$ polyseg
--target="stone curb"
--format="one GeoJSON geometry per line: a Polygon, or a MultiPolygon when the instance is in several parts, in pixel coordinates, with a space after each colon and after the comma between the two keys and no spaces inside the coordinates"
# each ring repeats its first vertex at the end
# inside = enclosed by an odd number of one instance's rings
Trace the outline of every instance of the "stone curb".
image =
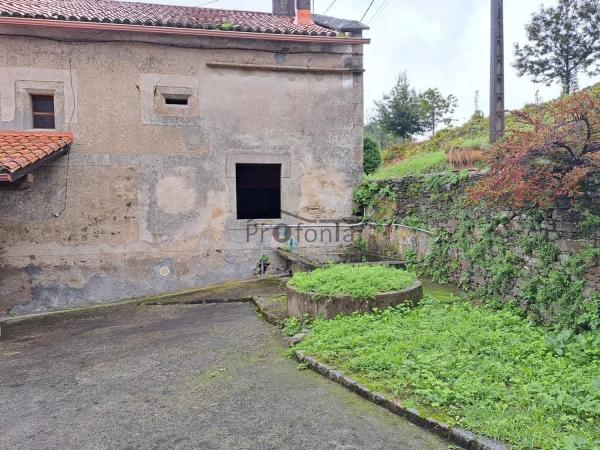
{"type": "Polygon", "coordinates": [[[257,303],[253,298],[251,302],[252,303],[253,303],[256,308],[258,313],[265,321],[271,325],[279,327],[281,327],[281,324],[279,319],[272,315],[268,313],[265,309],[261,308],[261,305],[257,303]]]}
{"type": "Polygon", "coordinates": [[[505,450],[509,448],[506,444],[487,438],[478,436],[464,429],[449,426],[433,419],[422,416],[416,409],[403,407],[400,402],[387,399],[383,394],[372,392],[367,388],[339,371],[319,362],[315,358],[305,355],[301,350],[294,350],[294,356],[297,362],[307,364],[312,370],[341,385],[369,401],[385,408],[392,413],[405,418],[411,422],[436,434],[468,450],[505,450]]]}

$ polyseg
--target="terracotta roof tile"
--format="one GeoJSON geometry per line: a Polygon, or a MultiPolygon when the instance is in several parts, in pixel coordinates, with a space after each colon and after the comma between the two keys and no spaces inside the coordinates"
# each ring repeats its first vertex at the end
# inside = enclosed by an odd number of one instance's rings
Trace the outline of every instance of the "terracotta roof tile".
{"type": "Polygon", "coordinates": [[[320,36],[336,36],[336,32],[332,29],[317,25],[298,25],[294,23],[294,17],[278,16],[268,13],[166,5],[106,0],[0,0],[0,15],[5,16],[72,21],[95,22],[185,28],[219,29],[227,31],[239,31],[280,34],[296,34],[320,36]]]}
{"type": "Polygon", "coordinates": [[[16,172],[36,162],[62,150],[73,142],[73,137],[71,133],[55,132],[26,132],[0,131],[0,174],[6,173],[11,174],[16,172]]]}

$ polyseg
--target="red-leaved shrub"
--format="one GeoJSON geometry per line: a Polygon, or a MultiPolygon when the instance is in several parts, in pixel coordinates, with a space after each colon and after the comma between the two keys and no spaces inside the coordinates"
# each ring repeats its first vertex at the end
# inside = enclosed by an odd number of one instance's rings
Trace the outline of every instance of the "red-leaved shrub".
{"type": "Polygon", "coordinates": [[[577,197],[580,193],[581,183],[591,172],[600,170],[600,94],[584,91],[532,110],[513,113],[519,122],[518,131],[514,131],[487,153],[490,170],[470,191],[470,197],[475,202],[483,201],[496,206],[549,208],[558,197],[577,197]]]}

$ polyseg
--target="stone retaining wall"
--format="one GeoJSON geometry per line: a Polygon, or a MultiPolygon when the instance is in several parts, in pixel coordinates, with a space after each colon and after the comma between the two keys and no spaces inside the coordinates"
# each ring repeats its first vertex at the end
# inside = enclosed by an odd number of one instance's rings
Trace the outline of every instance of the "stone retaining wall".
{"type": "MultiPolygon", "coordinates": [[[[483,229],[475,228],[466,232],[463,225],[466,220],[494,224],[490,234],[515,258],[515,264],[520,267],[520,274],[502,288],[502,294],[517,298],[521,297],[523,284],[549,267],[540,254],[540,245],[549,243],[556,248],[555,264],[560,264],[582,251],[600,247],[600,230],[597,225],[586,224],[586,215],[600,216],[600,172],[589,177],[584,187],[584,195],[576,201],[569,199],[560,199],[552,209],[546,211],[534,210],[493,210],[481,208],[477,205],[459,206],[467,188],[480,178],[480,174],[470,174],[468,178],[457,180],[457,176],[447,184],[439,184],[444,180],[443,175],[412,177],[378,182],[397,197],[395,219],[397,223],[422,221],[421,227],[429,229],[438,236],[443,235],[451,240],[460,238],[469,239],[475,244],[485,238],[483,229]]],[[[397,248],[399,256],[407,249],[417,250],[417,256],[422,257],[423,248],[430,252],[436,245],[436,238],[432,237],[427,247],[411,248],[411,237],[398,240],[398,234],[393,229],[385,228],[375,231],[371,229],[365,234],[370,252],[378,252],[388,255],[397,248]]],[[[448,254],[448,259],[454,259],[458,262],[449,275],[450,280],[474,288],[482,288],[489,284],[494,274],[486,267],[469,264],[459,250],[448,254]]],[[[600,292],[600,269],[596,263],[586,274],[588,292],[600,292]]]]}

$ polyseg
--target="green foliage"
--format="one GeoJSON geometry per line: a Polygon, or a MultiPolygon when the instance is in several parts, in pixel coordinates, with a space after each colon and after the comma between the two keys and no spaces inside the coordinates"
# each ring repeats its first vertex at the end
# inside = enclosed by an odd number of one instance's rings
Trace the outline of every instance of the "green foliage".
{"type": "MultiPolygon", "coordinates": [[[[395,143],[384,148],[383,153],[384,166],[380,171],[381,175],[375,173],[375,178],[381,179],[414,174],[446,170],[450,167],[442,162],[442,156],[448,149],[464,149],[475,150],[480,149],[487,153],[489,149],[489,120],[484,116],[474,115],[469,121],[460,127],[446,128],[437,132],[428,140],[421,142],[395,143]],[[429,158],[426,156],[420,156],[433,152],[440,165],[432,170],[407,170],[403,167],[414,163],[404,161],[414,158],[429,158]],[[401,166],[395,170],[396,165],[401,166]]],[[[516,119],[514,115],[509,113],[506,117],[507,137],[517,131],[523,131],[523,125],[516,119]]]]}
{"type": "Polygon", "coordinates": [[[440,193],[443,191],[457,186],[469,179],[469,175],[468,171],[463,171],[459,172],[452,172],[430,175],[424,178],[424,184],[430,193],[440,193]]]}
{"type": "Polygon", "coordinates": [[[402,139],[387,131],[383,127],[376,117],[372,117],[369,121],[365,127],[364,131],[365,135],[375,140],[378,144],[380,149],[384,149],[390,146],[400,143],[402,139]]]}
{"type": "Polygon", "coordinates": [[[523,46],[515,45],[516,60],[515,64],[520,76],[527,75],[532,75],[535,81],[549,85],[556,81],[562,85],[564,94],[568,94],[578,89],[577,76],[581,72],[591,74],[597,73],[600,68],[599,60],[600,54],[600,0],[559,0],[556,7],[540,7],[540,11],[533,15],[530,23],[526,26],[527,36],[530,43],[523,46]]]}
{"type": "Polygon", "coordinates": [[[359,237],[359,238],[354,241],[353,244],[354,250],[360,253],[366,252],[367,248],[367,241],[362,238],[364,237],[360,236],[359,237]]]}
{"type": "Polygon", "coordinates": [[[451,116],[454,112],[458,103],[457,98],[453,95],[445,96],[437,89],[432,89],[428,89],[419,96],[420,99],[423,118],[424,127],[426,131],[431,131],[434,135],[440,123],[442,123],[447,126],[451,125],[452,120],[451,116]]]}
{"type": "Polygon", "coordinates": [[[367,181],[360,185],[354,192],[354,203],[360,208],[368,208],[376,205],[381,209],[384,203],[395,203],[398,199],[398,195],[388,186],[382,183],[378,183],[374,181],[367,181]]]}
{"type": "Polygon", "coordinates": [[[584,211],[583,216],[583,221],[580,222],[580,229],[584,232],[591,234],[600,229],[600,216],[594,214],[589,211],[584,211]]]}
{"type": "Polygon", "coordinates": [[[284,336],[291,337],[295,336],[303,331],[303,324],[301,320],[297,318],[293,317],[292,318],[288,318],[283,322],[283,326],[282,333],[284,336]]]}
{"type": "Polygon", "coordinates": [[[410,84],[405,72],[399,76],[395,86],[389,94],[385,95],[381,101],[376,102],[377,116],[370,124],[370,129],[380,129],[403,140],[409,139],[424,132],[429,131],[434,135],[440,124],[451,125],[452,120],[451,116],[454,112],[457,105],[457,98],[452,95],[445,96],[436,88],[431,88],[419,94],[410,84]],[[373,126],[376,122],[377,126],[373,126]]]}
{"type": "Polygon", "coordinates": [[[381,157],[381,153],[377,142],[373,139],[365,135],[363,148],[364,154],[364,159],[363,166],[365,174],[370,174],[376,171],[380,166],[382,161],[381,157]]]}
{"type": "Polygon", "coordinates": [[[443,171],[448,169],[449,167],[445,159],[445,153],[441,151],[430,153],[420,153],[407,159],[401,161],[396,164],[384,167],[368,177],[369,180],[378,180],[402,177],[412,175],[416,175],[443,171]]]}
{"type": "Polygon", "coordinates": [[[412,250],[407,250],[409,251],[404,252],[403,257],[405,264],[406,270],[410,272],[416,272],[417,268],[418,259],[416,251],[412,250]]]}
{"type": "Polygon", "coordinates": [[[233,30],[235,26],[233,23],[229,22],[223,22],[219,25],[219,29],[225,31],[229,31],[233,30]]]}
{"type": "Polygon", "coordinates": [[[415,89],[411,87],[406,73],[399,76],[395,86],[389,94],[385,95],[381,101],[376,103],[378,117],[378,121],[381,125],[388,133],[392,133],[400,138],[405,139],[424,131],[420,99],[415,89]]]}
{"type": "Polygon", "coordinates": [[[409,227],[422,229],[426,229],[427,225],[421,218],[414,214],[411,215],[403,217],[402,221],[402,225],[409,227]]]}
{"type": "Polygon", "coordinates": [[[472,116],[472,119],[477,119],[482,118],[484,117],[484,113],[480,108],[480,91],[476,89],[474,96],[474,112],[472,116]]]}
{"type": "Polygon", "coordinates": [[[373,315],[342,316],[332,321],[316,320],[309,336],[297,347],[306,353],[345,372],[374,391],[385,393],[422,412],[450,424],[464,427],[474,432],[511,443],[515,449],[557,449],[570,448],[591,449],[600,446],[600,360],[598,356],[599,336],[590,334],[579,338],[568,335],[547,337],[544,331],[510,311],[496,311],[453,298],[426,297],[419,307],[393,309],[373,315]]]}
{"type": "Polygon", "coordinates": [[[410,151],[414,148],[414,144],[410,142],[409,143],[399,144],[400,143],[393,144],[385,148],[382,153],[383,162],[386,164],[391,162],[400,160],[413,155],[409,155],[410,151]]]}
{"type": "Polygon", "coordinates": [[[523,290],[523,298],[528,302],[529,308],[535,315],[534,317],[539,321],[551,324],[557,324],[559,328],[574,330],[579,332],[600,329],[600,298],[596,292],[586,297],[585,292],[587,283],[583,276],[590,269],[599,265],[600,261],[600,249],[594,248],[579,253],[569,258],[563,263],[553,266],[549,266],[537,276],[530,278],[525,284],[523,290]]]}
{"type": "Polygon", "coordinates": [[[323,296],[348,295],[358,300],[364,301],[373,299],[380,293],[403,290],[413,284],[416,279],[414,274],[390,267],[381,265],[332,265],[326,268],[321,268],[308,273],[295,273],[289,284],[302,292],[316,293],[315,300],[323,296]]]}
{"type": "MultiPolygon", "coordinates": [[[[470,289],[473,284],[471,277],[478,274],[486,281],[477,291],[479,298],[485,300],[504,297],[520,279],[524,279],[518,295],[522,301],[521,305],[535,321],[557,329],[569,329],[579,332],[600,328],[600,300],[597,294],[589,294],[585,275],[591,268],[600,264],[599,250],[595,249],[584,251],[564,261],[559,259],[559,250],[551,241],[539,234],[526,235],[506,229],[507,218],[501,214],[494,217],[484,214],[477,215],[474,207],[466,208],[459,197],[445,210],[438,213],[437,220],[457,219],[458,224],[455,232],[437,231],[432,251],[419,265],[420,271],[430,276],[436,281],[443,283],[456,279],[463,288],[470,289]],[[501,227],[512,242],[518,242],[523,254],[538,261],[534,275],[523,278],[523,270],[529,264],[524,258],[515,254],[513,249],[498,231],[501,227]]],[[[524,223],[526,228],[533,229],[541,220],[533,209],[530,213],[530,224],[524,223]]],[[[444,183],[430,183],[429,189],[435,191],[444,183]]]]}
{"type": "MultiPolygon", "coordinates": [[[[410,142],[402,144],[396,144],[390,147],[384,148],[384,161],[388,162],[421,153],[444,151],[449,148],[468,148],[466,149],[480,148],[487,149],[489,146],[489,122],[487,118],[483,117],[474,117],[461,127],[445,128],[435,133],[430,139],[420,142],[410,142]]],[[[507,130],[509,133],[513,130],[514,120],[510,114],[507,117],[507,130]]]]}

